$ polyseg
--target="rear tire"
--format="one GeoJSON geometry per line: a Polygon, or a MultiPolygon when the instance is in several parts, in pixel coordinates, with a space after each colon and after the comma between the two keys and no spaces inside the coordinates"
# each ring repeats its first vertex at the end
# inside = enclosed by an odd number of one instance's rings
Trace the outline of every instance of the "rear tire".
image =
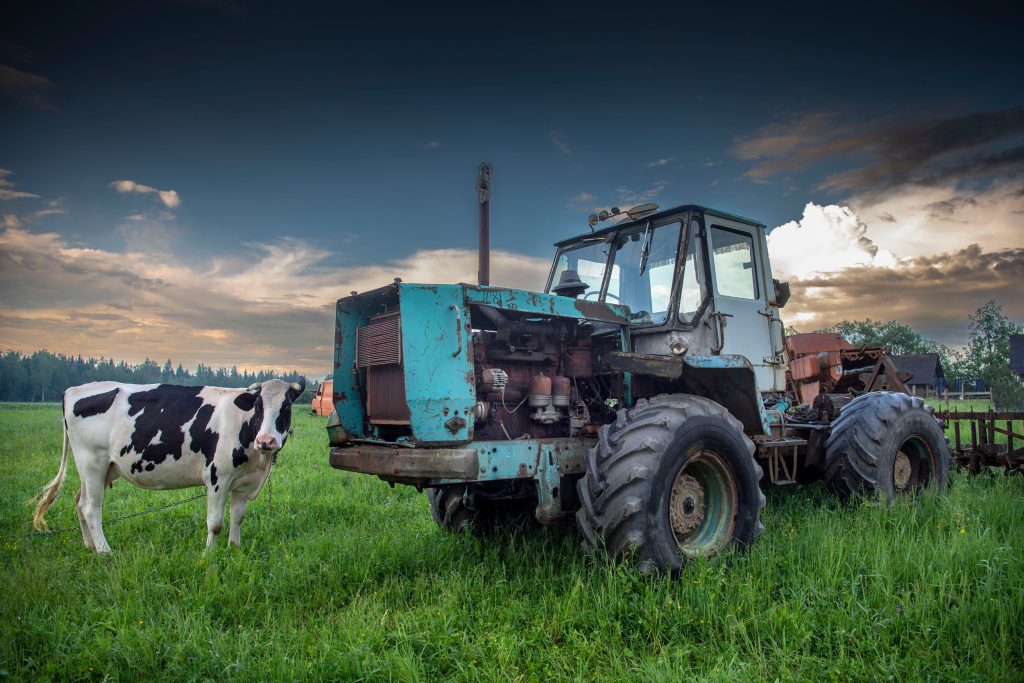
{"type": "Polygon", "coordinates": [[[603,551],[614,560],[633,556],[641,570],[677,575],[686,562],[695,557],[710,556],[729,546],[749,546],[764,531],[759,516],[766,500],[758,484],[763,473],[754,458],[754,444],[743,432],[742,424],[721,405],[701,397],[686,395],[664,395],[640,400],[633,409],[619,411],[615,423],[600,428],[598,444],[588,453],[586,473],[577,485],[581,506],[576,520],[586,546],[603,551]]]}
{"type": "Polygon", "coordinates": [[[903,393],[885,392],[872,392],[856,398],[844,407],[834,422],[826,446],[825,481],[842,499],[855,495],[872,495],[879,492],[890,502],[899,495],[933,487],[942,490],[947,486],[951,459],[950,450],[939,421],[934,416],[934,410],[920,399],[903,393]]]}

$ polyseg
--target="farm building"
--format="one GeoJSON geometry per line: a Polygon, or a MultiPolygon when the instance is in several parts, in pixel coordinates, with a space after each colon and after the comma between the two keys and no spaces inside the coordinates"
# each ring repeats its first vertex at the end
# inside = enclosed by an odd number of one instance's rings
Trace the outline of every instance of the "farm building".
{"type": "Polygon", "coordinates": [[[939,354],[934,353],[893,356],[890,358],[899,372],[911,373],[911,377],[905,383],[909,392],[918,396],[928,396],[937,395],[942,392],[945,387],[945,379],[939,354]]]}
{"type": "Polygon", "coordinates": [[[1010,336],[1010,363],[1013,371],[1021,381],[1024,381],[1024,334],[1016,334],[1010,336]]]}

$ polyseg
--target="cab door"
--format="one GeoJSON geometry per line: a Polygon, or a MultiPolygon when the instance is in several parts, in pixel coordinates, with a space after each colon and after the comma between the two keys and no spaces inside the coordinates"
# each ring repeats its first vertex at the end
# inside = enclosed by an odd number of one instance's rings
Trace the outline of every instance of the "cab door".
{"type": "Polygon", "coordinates": [[[706,239],[712,283],[713,308],[712,322],[715,327],[721,354],[731,354],[746,357],[754,368],[759,391],[782,391],[785,386],[784,366],[782,361],[781,350],[773,324],[774,311],[769,306],[765,275],[762,271],[764,242],[760,237],[760,227],[706,215],[706,239]]]}

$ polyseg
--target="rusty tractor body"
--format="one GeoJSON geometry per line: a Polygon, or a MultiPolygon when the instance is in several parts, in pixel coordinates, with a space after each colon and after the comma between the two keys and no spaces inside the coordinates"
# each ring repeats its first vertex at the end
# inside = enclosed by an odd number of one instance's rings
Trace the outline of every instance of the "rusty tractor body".
{"type": "Polygon", "coordinates": [[[615,558],[631,556],[642,569],[675,573],[691,558],[710,555],[729,545],[747,546],[761,534],[762,483],[789,484],[823,478],[841,495],[880,494],[886,497],[946,483],[951,457],[939,423],[921,401],[902,392],[902,379],[880,349],[857,349],[833,335],[785,336],[780,311],[789,297],[789,286],[773,278],[762,223],[703,206],[685,205],[664,210],[648,204],[619,215],[627,220],[559,242],[544,293],[478,285],[393,284],[337,301],[333,396],[335,409],[328,422],[331,466],[427,490],[434,518],[443,528],[485,530],[506,517],[528,514],[545,523],[574,515],[586,544],[615,558]]]}

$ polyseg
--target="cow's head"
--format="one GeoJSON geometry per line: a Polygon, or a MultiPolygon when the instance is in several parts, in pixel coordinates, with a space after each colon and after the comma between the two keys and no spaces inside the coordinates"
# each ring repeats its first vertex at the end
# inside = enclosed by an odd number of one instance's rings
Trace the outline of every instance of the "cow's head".
{"type": "Polygon", "coordinates": [[[235,402],[242,410],[254,410],[250,423],[256,430],[252,446],[264,452],[273,452],[281,449],[288,438],[291,426],[291,405],[305,390],[305,379],[301,377],[298,383],[289,383],[283,380],[275,379],[251,385],[235,402]],[[250,402],[251,406],[243,405],[250,402]]]}

